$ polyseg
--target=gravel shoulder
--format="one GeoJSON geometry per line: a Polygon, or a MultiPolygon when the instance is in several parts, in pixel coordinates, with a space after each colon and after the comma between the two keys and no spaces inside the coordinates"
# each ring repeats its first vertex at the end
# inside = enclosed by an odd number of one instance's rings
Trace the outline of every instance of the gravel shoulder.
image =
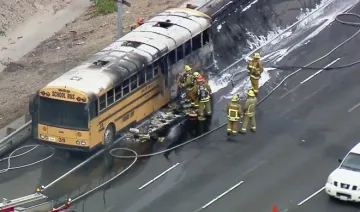
{"type": "MultiPolygon", "coordinates": [[[[43,42],[35,49],[16,62],[9,63],[0,76],[0,129],[12,121],[27,113],[28,109],[28,103],[30,95],[34,93],[43,86],[75,66],[81,61],[85,60],[89,56],[102,49],[114,41],[116,37],[116,14],[111,14],[103,16],[92,16],[94,8],[89,8],[89,10],[78,19],[69,24],[49,39],[43,42]]],[[[132,2],[132,8],[124,7],[124,32],[129,31],[131,25],[135,22],[138,17],[142,17],[146,19],[166,9],[178,6],[186,0],[141,0],[143,1],[132,2]]],[[[60,0],[58,1],[66,3],[66,0],[60,0]]],[[[3,13],[0,10],[0,17],[3,13]]],[[[52,0],[42,0],[46,2],[52,0]]]]}
{"type": "Polygon", "coordinates": [[[0,0],[0,33],[2,34],[12,29],[25,21],[30,17],[34,15],[39,12],[45,12],[51,9],[55,13],[64,8],[68,4],[74,0],[20,0],[22,1],[16,0],[0,0]]]}

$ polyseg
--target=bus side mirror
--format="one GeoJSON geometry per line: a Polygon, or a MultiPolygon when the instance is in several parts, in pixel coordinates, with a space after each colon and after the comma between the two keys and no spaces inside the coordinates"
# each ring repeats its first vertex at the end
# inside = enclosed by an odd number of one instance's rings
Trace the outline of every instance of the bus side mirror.
{"type": "Polygon", "coordinates": [[[36,111],[34,111],[33,101],[30,101],[29,104],[29,113],[32,114],[36,111]]]}
{"type": "Polygon", "coordinates": [[[30,97],[29,104],[29,113],[32,114],[36,112],[37,112],[37,107],[36,102],[37,104],[36,99],[37,95],[33,95],[30,97]]]}
{"type": "Polygon", "coordinates": [[[338,161],[340,164],[342,161],[342,159],[339,158],[338,161]]]}

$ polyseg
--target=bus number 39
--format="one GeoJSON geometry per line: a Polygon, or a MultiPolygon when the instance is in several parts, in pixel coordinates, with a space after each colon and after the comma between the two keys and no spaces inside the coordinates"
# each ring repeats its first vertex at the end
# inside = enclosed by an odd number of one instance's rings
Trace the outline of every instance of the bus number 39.
{"type": "Polygon", "coordinates": [[[65,143],[65,138],[59,138],[59,142],[61,143],[65,143]]]}

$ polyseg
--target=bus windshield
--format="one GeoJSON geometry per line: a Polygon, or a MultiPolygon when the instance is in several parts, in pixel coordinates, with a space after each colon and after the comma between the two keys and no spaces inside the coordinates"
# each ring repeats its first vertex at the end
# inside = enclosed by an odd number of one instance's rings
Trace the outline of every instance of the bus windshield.
{"type": "Polygon", "coordinates": [[[88,117],[85,113],[85,103],[79,103],[64,101],[57,100],[48,98],[40,97],[39,112],[39,123],[51,126],[62,128],[81,130],[88,130],[88,117]]]}

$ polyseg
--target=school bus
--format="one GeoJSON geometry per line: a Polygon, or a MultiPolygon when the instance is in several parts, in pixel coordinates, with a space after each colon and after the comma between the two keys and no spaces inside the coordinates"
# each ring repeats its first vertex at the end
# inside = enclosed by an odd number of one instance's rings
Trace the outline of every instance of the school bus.
{"type": "Polygon", "coordinates": [[[200,61],[202,67],[209,67],[213,62],[213,47],[211,37],[211,18],[205,14],[198,11],[186,8],[175,8],[164,11],[94,55],[89,59],[51,82],[38,91],[31,101],[29,109],[32,117],[32,136],[39,143],[64,149],[87,152],[113,143],[116,135],[128,127],[139,122],[170,102],[180,96],[176,82],[176,77],[184,68],[185,64],[194,65],[200,61]]]}

